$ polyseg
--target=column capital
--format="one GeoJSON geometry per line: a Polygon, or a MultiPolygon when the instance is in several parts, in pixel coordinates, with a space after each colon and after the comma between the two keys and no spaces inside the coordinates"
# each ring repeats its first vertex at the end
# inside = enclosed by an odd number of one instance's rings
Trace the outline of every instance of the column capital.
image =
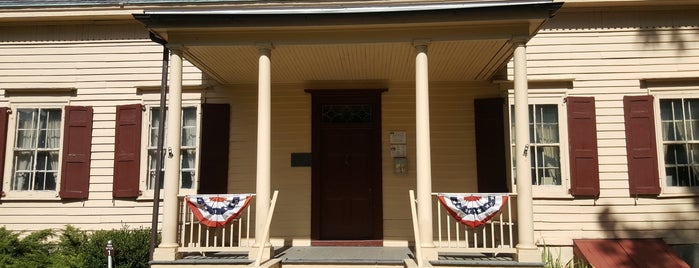
{"type": "Polygon", "coordinates": [[[274,49],[274,47],[272,43],[257,43],[255,44],[258,50],[258,51],[263,52],[268,52],[266,53],[272,52],[270,51],[274,49]]]}
{"type": "Polygon", "coordinates": [[[516,36],[512,36],[510,40],[510,42],[516,45],[518,44],[522,45],[526,45],[526,43],[530,40],[530,36],[518,35],[516,36]]]}
{"type": "Polygon", "coordinates": [[[180,55],[181,55],[181,53],[185,51],[185,46],[181,44],[166,44],[167,48],[173,53],[180,55]]]}
{"type": "Polygon", "coordinates": [[[414,39],[412,43],[412,44],[416,49],[419,52],[426,52],[427,50],[427,48],[431,42],[431,40],[429,39],[414,39]]]}

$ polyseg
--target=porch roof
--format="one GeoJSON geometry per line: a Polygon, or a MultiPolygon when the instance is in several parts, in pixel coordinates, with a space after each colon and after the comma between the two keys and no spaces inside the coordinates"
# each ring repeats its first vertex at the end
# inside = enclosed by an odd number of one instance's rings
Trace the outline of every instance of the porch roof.
{"type": "Polygon", "coordinates": [[[213,9],[195,9],[191,8],[148,10],[141,14],[132,14],[135,18],[171,45],[183,46],[186,58],[220,83],[225,84],[255,83],[257,79],[257,45],[262,44],[274,45],[272,71],[273,82],[311,83],[321,81],[412,81],[414,77],[414,49],[412,45],[415,40],[428,40],[430,44],[430,81],[466,81],[489,80],[507,63],[512,53],[512,38],[531,38],[548,18],[552,17],[562,4],[547,1],[472,1],[455,3],[360,5],[325,5],[271,6],[252,8],[239,8],[224,6],[213,9]]]}

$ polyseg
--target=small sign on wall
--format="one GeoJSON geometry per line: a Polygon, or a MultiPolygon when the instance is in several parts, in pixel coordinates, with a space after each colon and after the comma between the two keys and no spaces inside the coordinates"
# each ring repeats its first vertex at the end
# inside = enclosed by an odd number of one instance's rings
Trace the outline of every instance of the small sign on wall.
{"type": "Polygon", "coordinates": [[[311,153],[291,153],[291,167],[310,167],[312,162],[312,160],[311,153]]]}
{"type": "Polygon", "coordinates": [[[391,131],[389,134],[390,145],[391,144],[406,144],[406,132],[404,131],[391,131]]]}
{"type": "Polygon", "coordinates": [[[390,149],[391,157],[395,158],[398,157],[406,157],[406,151],[407,149],[405,144],[392,144],[391,146],[390,144],[390,149]]]}

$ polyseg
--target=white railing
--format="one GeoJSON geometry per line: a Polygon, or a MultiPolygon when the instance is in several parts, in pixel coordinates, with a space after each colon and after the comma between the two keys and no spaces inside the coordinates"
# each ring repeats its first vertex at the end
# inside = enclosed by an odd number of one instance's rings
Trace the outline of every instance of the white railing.
{"type": "Polygon", "coordinates": [[[251,223],[250,212],[251,208],[245,208],[245,210],[240,216],[221,228],[210,228],[199,222],[187,205],[187,201],[182,198],[180,209],[179,236],[180,246],[178,252],[201,252],[242,251],[248,251],[252,245],[250,237],[250,229],[251,223]]]}
{"type": "MultiPolygon", "coordinates": [[[[510,203],[514,201],[510,197],[507,193],[508,201],[503,207],[500,213],[491,219],[484,225],[477,228],[471,228],[463,225],[453,218],[440,203],[438,199],[434,198],[436,206],[436,227],[437,237],[435,244],[439,253],[490,253],[494,254],[505,253],[516,253],[514,237],[514,225],[510,203]]],[[[437,193],[431,194],[436,197],[437,193]]]]}

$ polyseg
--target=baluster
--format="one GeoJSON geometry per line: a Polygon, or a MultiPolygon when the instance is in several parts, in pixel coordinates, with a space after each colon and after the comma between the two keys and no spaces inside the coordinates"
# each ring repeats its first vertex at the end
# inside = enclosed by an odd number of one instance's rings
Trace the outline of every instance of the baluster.
{"type": "Polygon", "coordinates": [[[439,203],[439,202],[438,198],[436,202],[437,217],[438,235],[439,245],[440,249],[443,245],[442,228],[441,211],[441,207],[439,203]]]}

